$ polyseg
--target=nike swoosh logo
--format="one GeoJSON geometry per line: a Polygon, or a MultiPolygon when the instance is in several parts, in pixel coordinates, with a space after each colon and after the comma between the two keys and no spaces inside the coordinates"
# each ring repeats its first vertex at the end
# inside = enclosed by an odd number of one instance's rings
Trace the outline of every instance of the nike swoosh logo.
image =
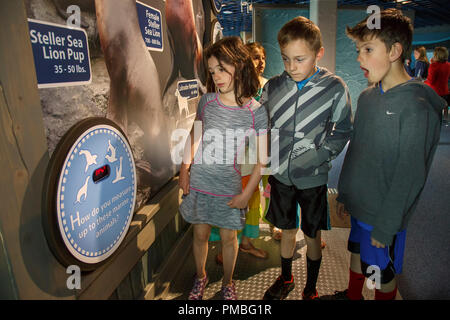
{"type": "Polygon", "coordinates": [[[393,115],[396,113],[392,112],[386,111],[386,114],[389,115],[393,115]]]}

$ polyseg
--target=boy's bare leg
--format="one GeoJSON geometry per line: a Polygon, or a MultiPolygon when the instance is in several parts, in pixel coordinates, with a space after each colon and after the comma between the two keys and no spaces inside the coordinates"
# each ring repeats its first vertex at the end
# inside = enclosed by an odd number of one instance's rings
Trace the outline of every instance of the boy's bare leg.
{"type": "Polygon", "coordinates": [[[294,229],[283,229],[282,232],[283,234],[281,238],[280,244],[281,266],[281,274],[272,285],[272,286],[268,288],[264,295],[263,300],[282,300],[286,298],[291,291],[295,288],[295,284],[294,279],[292,273],[292,264],[293,256],[296,244],[296,235],[298,231],[298,227],[294,229]]]}
{"type": "Polygon", "coordinates": [[[280,253],[283,258],[292,258],[294,253],[294,251],[296,244],[296,235],[298,231],[298,228],[294,229],[282,229],[283,235],[281,238],[280,253]]]}
{"type": "Polygon", "coordinates": [[[193,245],[193,252],[195,261],[197,276],[200,280],[206,276],[206,271],[205,269],[208,251],[208,241],[210,234],[211,230],[211,226],[207,224],[194,224],[193,230],[194,234],[193,245]]]}
{"type": "Polygon", "coordinates": [[[234,270],[238,252],[238,247],[237,234],[236,230],[226,229],[221,228],[220,233],[222,245],[223,265],[224,271],[224,275],[222,283],[223,286],[228,286],[232,284],[232,278],[234,270]]]}
{"type": "MultiPolygon", "coordinates": [[[[361,265],[360,255],[359,254],[351,253],[350,266],[351,271],[356,272],[354,273],[362,274],[361,265]]],[[[394,279],[393,279],[389,282],[385,284],[380,284],[380,289],[378,290],[384,293],[388,293],[392,292],[396,289],[397,285],[395,277],[394,279]]]]}
{"type": "Polygon", "coordinates": [[[354,272],[360,274],[362,274],[361,266],[360,255],[355,253],[351,253],[350,265],[350,269],[354,272]]]}
{"type": "Polygon", "coordinates": [[[396,283],[396,279],[394,277],[394,279],[390,281],[391,282],[385,284],[381,284],[380,289],[380,291],[386,293],[394,291],[397,285],[396,283]]]}
{"type": "Polygon", "coordinates": [[[316,288],[322,258],[321,239],[321,233],[319,229],[314,238],[304,235],[307,246],[306,260],[307,264],[307,279],[305,287],[302,296],[304,300],[309,300],[317,298],[318,294],[316,288]]]}
{"type": "Polygon", "coordinates": [[[307,246],[307,252],[306,254],[309,259],[313,260],[317,260],[321,258],[322,257],[321,248],[321,230],[317,231],[316,236],[315,238],[311,238],[305,235],[304,235],[307,246]]]}
{"type": "MultiPolygon", "coordinates": [[[[350,264],[350,268],[353,272],[357,273],[362,274],[360,258],[359,254],[352,253],[351,256],[350,264]]],[[[389,282],[385,284],[381,284],[380,287],[380,291],[383,292],[391,292],[395,289],[396,285],[396,280],[395,278],[389,282]]]]}

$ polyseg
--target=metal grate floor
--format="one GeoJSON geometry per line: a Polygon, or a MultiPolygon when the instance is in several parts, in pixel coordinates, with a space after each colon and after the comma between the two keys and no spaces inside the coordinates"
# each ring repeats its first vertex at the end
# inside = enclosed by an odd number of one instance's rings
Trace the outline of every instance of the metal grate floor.
{"type": "MultiPolygon", "coordinates": [[[[268,224],[260,224],[260,237],[252,240],[254,245],[267,251],[269,255],[268,259],[260,259],[243,252],[239,252],[233,278],[236,285],[238,300],[260,300],[269,286],[273,283],[281,272],[280,263],[279,242],[271,239],[268,224]]],[[[334,228],[329,231],[322,231],[322,239],[327,243],[322,252],[322,261],[317,286],[319,296],[333,294],[335,290],[345,290],[348,284],[350,254],[347,250],[347,241],[350,230],[349,228],[334,228]]],[[[193,255],[190,254],[170,286],[168,293],[162,298],[166,300],[186,300],[193,283],[195,269],[193,255]]],[[[296,288],[288,295],[287,300],[301,300],[303,289],[306,283],[306,244],[302,232],[299,231],[297,237],[297,246],[294,254],[293,273],[296,283],[296,288]]],[[[223,270],[221,265],[216,264],[215,259],[218,250],[217,243],[210,243],[206,268],[209,278],[209,283],[206,288],[204,295],[204,300],[221,300],[221,282],[223,274],[223,270]]],[[[374,300],[374,290],[370,290],[365,284],[363,294],[366,300],[374,300]]],[[[401,298],[398,293],[397,299],[401,298]]]]}

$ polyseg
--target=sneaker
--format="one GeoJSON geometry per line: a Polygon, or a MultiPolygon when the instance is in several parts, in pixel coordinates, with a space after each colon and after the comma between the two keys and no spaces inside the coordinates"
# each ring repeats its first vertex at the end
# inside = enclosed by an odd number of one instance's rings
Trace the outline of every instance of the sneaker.
{"type": "Polygon", "coordinates": [[[273,284],[265,293],[263,300],[284,300],[288,295],[295,287],[294,277],[292,275],[290,281],[284,281],[284,280],[281,275],[280,275],[273,284]]]}
{"type": "MultiPolygon", "coordinates": [[[[342,291],[334,291],[336,292],[332,295],[325,295],[321,296],[320,300],[350,300],[350,299],[347,294],[348,290],[349,289],[346,289],[342,291]]],[[[361,300],[365,300],[363,296],[361,300]]]]}
{"type": "Polygon", "coordinates": [[[306,295],[304,290],[302,293],[302,299],[305,300],[320,300],[317,290],[315,290],[315,292],[307,294],[306,295]]]}
{"type": "Polygon", "coordinates": [[[235,283],[236,282],[232,281],[232,284],[228,286],[222,286],[221,292],[224,300],[237,300],[237,296],[235,287],[235,283]]]}
{"type": "Polygon", "coordinates": [[[203,279],[199,279],[196,275],[195,278],[193,287],[191,290],[188,299],[191,300],[202,300],[204,291],[206,286],[207,285],[209,280],[207,276],[207,274],[203,279]]]}

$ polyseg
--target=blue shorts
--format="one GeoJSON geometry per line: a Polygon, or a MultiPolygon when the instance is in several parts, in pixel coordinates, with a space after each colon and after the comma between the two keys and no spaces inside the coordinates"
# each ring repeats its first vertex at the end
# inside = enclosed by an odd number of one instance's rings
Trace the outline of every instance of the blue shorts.
{"type": "MultiPolygon", "coordinates": [[[[360,254],[362,269],[364,265],[369,266],[373,265],[379,267],[382,272],[386,272],[394,274],[400,274],[402,270],[404,253],[406,238],[406,230],[401,231],[396,234],[391,245],[384,248],[378,248],[371,245],[371,231],[373,230],[373,226],[371,226],[351,217],[351,229],[348,241],[348,250],[353,253],[360,254]]],[[[365,274],[365,270],[361,271],[365,274]]]]}

